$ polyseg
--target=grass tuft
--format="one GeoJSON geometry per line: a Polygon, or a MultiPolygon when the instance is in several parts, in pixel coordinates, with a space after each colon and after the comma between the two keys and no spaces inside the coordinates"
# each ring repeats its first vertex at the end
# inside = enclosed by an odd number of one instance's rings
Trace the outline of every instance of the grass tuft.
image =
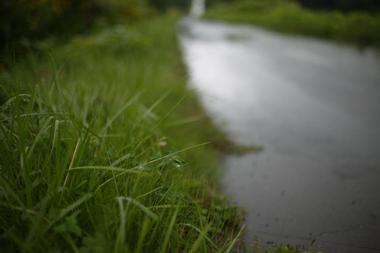
{"type": "Polygon", "coordinates": [[[186,79],[176,41],[176,17],[167,16],[131,24],[120,24],[114,27],[106,27],[94,34],[78,36],[65,45],[52,45],[42,51],[28,54],[8,70],[0,72],[0,155],[0,243],[2,252],[199,252],[213,252],[229,247],[240,228],[240,217],[236,208],[229,206],[216,190],[218,155],[212,144],[224,138],[216,131],[199,106],[195,95],[186,88],[186,79]]]}

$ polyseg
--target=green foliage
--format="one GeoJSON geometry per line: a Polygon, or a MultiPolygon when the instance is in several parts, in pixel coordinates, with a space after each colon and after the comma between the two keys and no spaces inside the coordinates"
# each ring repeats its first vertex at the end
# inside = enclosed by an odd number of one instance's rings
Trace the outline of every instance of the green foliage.
{"type": "Polygon", "coordinates": [[[92,25],[96,17],[105,13],[105,7],[95,0],[83,0],[79,1],[73,0],[38,0],[34,1],[24,0],[2,0],[0,3],[0,32],[2,35],[0,38],[0,48],[2,55],[8,53],[12,53],[20,47],[29,48],[35,40],[56,34],[64,34],[82,31],[92,25]]]}
{"type": "Polygon", "coordinates": [[[371,12],[378,12],[380,9],[380,2],[377,0],[359,0],[361,1],[355,0],[298,0],[298,2],[307,7],[317,9],[329,9],[333,10],[352,11],[363,10],[371,12]]]}
{"type": "Polygon", "coordinates": [[[239,0],[232,4],[219,5],[212,9],[207,13],[206,18],[217,19],[234,22],[245,22],[255,24],[282,32],[289,33],[296,33],[354,43],[360,46],[369,46],[380,47],[380,15],[373,15],[363,12],[356,12],[344,13],[337,11],[314,11],[302,8],[294,2],[282,0],[272,0],[268,1],[260,0],[251,1],[243,0],[239,0]]]}
{"type": "Polygon", "coordinates": [[[0,154],[0,243],[2,252],[217,252],[230,248],[238,231],[240,218],[236,209],[227,205],[225,200],[215,190],[217,152],[207,143],[218,141],[221,135],[212,126],[198,105],[195,96],[185,88],[185,73],[179,59],[175,31],[176,18],[158,18],[132,25],[119,25],[102,30],[95,34],[78,36],[64,46],[45,45],[43,52],[30,54],[7,71],[0,72],[0,154]]]}
{"type": "Polygon", "coordinates": [[[165,10],[171,7],[183,9],[187,8],[190,2],[186,0],[33,0],[1,0],[0,5],[0,45],[0,69],[2,64],[9,63],[9,59],[22,54],[31,49],[36,49],[36,42],[53,36],[58,37],[58,40],[63,41],[70,37],[74,34],[82,32],[89,32],[94,25],[101,23],[112,23],[121,20],[137,21],[151,16],[159,10],[165,10]]]}
{"type": "Polygon", "coordinates": [[[175,7],[180,9],[187,10],[189,7],[191,3],[191,0],[147,0],[149,4],[161,10],[164,10],[169,8],[170,7],[175,7]]]}

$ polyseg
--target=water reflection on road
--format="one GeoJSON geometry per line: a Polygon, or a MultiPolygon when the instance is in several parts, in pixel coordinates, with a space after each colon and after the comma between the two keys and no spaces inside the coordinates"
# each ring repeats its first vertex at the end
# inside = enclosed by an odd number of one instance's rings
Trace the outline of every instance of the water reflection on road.
{"type": "Polygon", "coordinates": [[[255,238],[265,243],[282,242],[309,246],[312,242],[314,247],[329,252],[380,252],[380,74],[380,59],[373,51],[367,50],[362,52],[350,47],[309,39],[284,36],[252,28],[199,21],[188,18],[180,24],[180,38],[186,63],[189,69],[191,86],[198,90],[204,106],[213,119],[238,143],[264,145],[264,151],[258,154],[225,157],[223,164],[225,171],[221,184],[229,198],[246,210],[248,231],[246,238],[248,245],[255,238]]]}

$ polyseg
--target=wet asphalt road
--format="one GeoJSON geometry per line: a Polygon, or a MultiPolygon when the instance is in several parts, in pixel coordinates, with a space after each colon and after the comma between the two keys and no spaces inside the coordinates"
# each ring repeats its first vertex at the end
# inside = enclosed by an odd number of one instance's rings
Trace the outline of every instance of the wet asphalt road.
{"type": "Polygon", "coordinates": [[[199,21],[187,18],[180,25],[180,39],[184,56],[190,75],[190,85],[198,91],[204,107],[218,125],[237,143],[248,145],[263,145],[262,153],[239,156],[229,155],[221,162],[224,169],[221,185],[223,190],[231,200],[247,211],[247,226],[246,241],[248,245],[256,239],[266,244],[283,242],[321,249],[327,253],[359,253],[380,252],[380,57],[373,50],[360,51],[352,47],[313,39],[281,35],[249,27],[199,21]]]}

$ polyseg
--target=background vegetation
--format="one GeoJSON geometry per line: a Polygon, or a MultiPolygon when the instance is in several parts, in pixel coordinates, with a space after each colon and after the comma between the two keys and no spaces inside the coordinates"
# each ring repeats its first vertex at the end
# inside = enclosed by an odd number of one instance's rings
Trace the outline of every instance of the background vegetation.
{"type": "Polygon", "coordinates": [[[164,11],[170,8],[186,9],[190,1],[184,0],[77,0],[2,0],[0,3],[0,64],[3,65],[28,50],[37,50],[35,42],[46,38],[53,39],[63,42],[75,33],[88,32],[97,24],[114,23],[127,20],[131,22],[140,20],[156,14],[160,11],[164,11]]]}
{"type": "Polygon", "coordinates": [[[210,9],[206,15],[206,18],[234,22],[253,23],[271,29],[282,32],[300,34],[354,43],[360,46],[369,46],[380,47],[380,16],[377,11],[379,4],[374,1],[329,1],[326,5],[327,1],[301,1],[302,5],[294,1],[286,0],[231,0],[231,1],[219,3],[210,9]],[[371,13],[360,10],[370,9],[371,13]],[[309,9],[312,7],[317,9],[309,9]]]}
{"type": "Polygon", "coordinates": [[[376,0],[297,0],[300,4],[309,8],[317,9],[334,10],[339,10],[347,12],[348,11],[358,11],[358,10],[370,12],[375,13],[380,11],[380,2],[376,0]]]}

